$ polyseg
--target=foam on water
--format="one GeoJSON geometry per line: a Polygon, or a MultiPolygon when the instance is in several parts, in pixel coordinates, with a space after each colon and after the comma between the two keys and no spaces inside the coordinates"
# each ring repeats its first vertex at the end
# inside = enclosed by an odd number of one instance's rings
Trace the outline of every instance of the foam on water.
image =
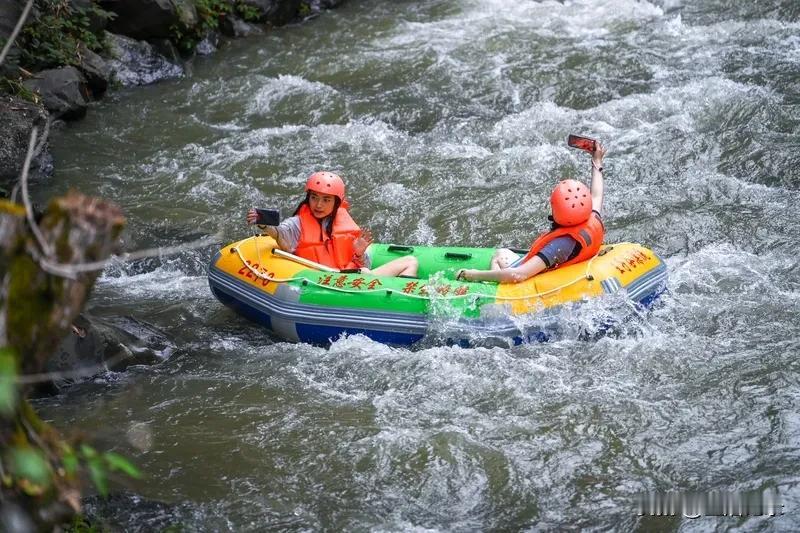
{"type": "Polygon", "coordinates": [[[272,121],[276,121],[276,116],[287,115],[282,120],[289,120],[295,115],[301,124],[314,123],[340,119],[347,116],[346,103],[336,89],[323,83],[310,81],[300,77],[291,75],[282,75],[274,79],[264,79],[256,91],[248,107],[248,115],[268,117],[272,121]]]}
{"type": "MultiPolygon", "coordinates": [[[[358,335],[337,339],[329,349],[277,342],[212,299],[203,270],[214,248],[111,268],[100,279],[92,305],[102,314],[132,314],[167,330],[179,351],[167,363],[69,393],[46,407],[48,418],[73,427],[107,427],[109,443],[126,442],[113,428],[146,423],[148,446],[130,450],[138,465],[163,481],[136,486],[137,492],[170,505],[124,499],[116,519],[127,528],[164,528],[170,517],[194,529],[257,530],[266,523],[278,529],[470,530],[479,529],[644,529],[653,524],[635,516],[633,498],[637,492],[778,487],[788,508],[800,502],[796,487],[798,382],[800,276],[794,251],[800,207],[793,199],[799,183],[797,62],[800,46],[791,3],[695,2],[465,0],[450,2],[348,4],[309,23],[226,49],[197,63],[194,78],[143,89],[98,107],[56,137],[57,188],[73,185],[114,198],[129,211],[128,245],[170,245],[223,227],[230,242],[248,234],[241,220],[250,204],[295,209],[307,174],[324,167],[344,174],[355,219],[383,242],[524,247],[547,225],[547,196],[556,177],[589,178],[589,158],[564,146],[567,133],[596,134],[608,147],[604,214],[609,242],[639,241],[666,259],[669,273],[668,291],[651,312],[638,314],[620,293],[516,321],[519,329],[559,324],[552,342],[465,348],[441,344],[453,320],[442,307],[428,342],[412,349],[385,346],[358,335]],[[618,323],[602,335],[597,318],[618,323]]],[[[707,526],[797,530],[797,518],[788,514],[771,520],[706,518],[707,526]]]]}

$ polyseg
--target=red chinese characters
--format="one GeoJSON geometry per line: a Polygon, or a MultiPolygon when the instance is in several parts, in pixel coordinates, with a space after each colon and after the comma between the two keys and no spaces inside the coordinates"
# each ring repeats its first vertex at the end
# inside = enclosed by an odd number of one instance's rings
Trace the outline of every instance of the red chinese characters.
{"type": "Polygon", "coordinates": [[[623,274],[626,272],[630,272],[639,266],[647,264],[651,257],[641,251],[638,250],[633,252],[628,256],[618,262],[614,265],[617,271],[623,274]]]}
{"type": "Polygon", "coordinates": [[[469,286],[465,285],[461,285],[456,289],[454,290],[453,294],[458,296],[462,296],[467,294],[469,291],[469,286]]]}
{"type": "Polygon", "coordinates": [[[406,294],[410,294],[414,292],[417,288],[419,284],[418,282],[408,282],[402,290],[402,292],[406,294]]]}

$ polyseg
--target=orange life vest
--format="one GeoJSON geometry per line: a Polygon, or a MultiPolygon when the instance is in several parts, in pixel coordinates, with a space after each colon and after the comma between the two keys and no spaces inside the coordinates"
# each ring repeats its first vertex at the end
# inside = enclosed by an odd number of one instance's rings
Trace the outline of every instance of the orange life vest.
{"type": "Polygon", "coordinates": [[[542,248],[554,239],[561,236],[568,235],[577,241],[581,248],[577,256],[553,267],[558,268],[587,260],[597,254],[602,244],[604,236],[604,228],[602,220],[593,210],[588,220],[575,226],[559,227],[538,237],[533,243],[529,252],[519,264],[523,264],[537,255],[542,248]]]}
{"type": "Polygon", "coordinates": [[[299,256],[333,268],[343,269],[358,268],[364,265],[354,262],[354,241],[360,236],[361,231],[344,207],[340,206],[333,222],[333,228],[331,238],[323,228],[319,220],[314,217],[308,205],[303,205],[298,213],[300,220],[301,235],[296,249],[294,253],[299,256]]]}

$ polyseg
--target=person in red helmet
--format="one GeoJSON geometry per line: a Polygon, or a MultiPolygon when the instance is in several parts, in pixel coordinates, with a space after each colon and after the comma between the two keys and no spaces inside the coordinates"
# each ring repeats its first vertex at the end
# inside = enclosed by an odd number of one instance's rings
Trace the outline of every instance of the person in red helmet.
{"type": "MultiPolygon", "coordinates": [[[[351,217],[347,209],[349,205],[345,199],[345,185],[340,176],[330,172],[323,171],[310,174],[305,187],[306,197],[298,206],[293,215],[276,226],[259,226],[265,234],[275,239],[280,249],[321,264],[342,270],[360,268],[363,272],[387,276],[405,275],[416,276],[419,261],[412,256],[401,257],[370,271],[371,260],[366,251],[372,239],[370,232],[361,230],[351,217]]],[[[257,220],[257,211],[251,207],[246,216],[247,224],[255,224],[257,220]]]]}
{"type": "Polygon", "coordinates": [[[576,180],[566,179],[557,184],[551,195],[550,201],[552,212],[550,217],[552,224],[551,230],[539,236],[533,243],[528,253],[523,258],[506,248],[497,250],[491,262],[491,270],[461,269],[456,278],[471,281],[494,281],[506,283],[515,283],[524,281],[547,269],[554,269],[590,259],[599,251],[604,235],[604,228],[601,218],[603,195],[603,160],[607,150],[598,142],[592,156],[592,176],[591,189],[576,180]]]}

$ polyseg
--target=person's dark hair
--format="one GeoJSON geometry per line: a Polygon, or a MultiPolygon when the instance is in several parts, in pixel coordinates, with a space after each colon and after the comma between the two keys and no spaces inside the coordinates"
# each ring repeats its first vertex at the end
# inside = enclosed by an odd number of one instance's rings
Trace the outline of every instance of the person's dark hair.
{"type": "MultiPolygon", "coordinates": [[[[332,238],[333,225],[332,221],[336,219],[337,211],[341,204],[341,200],[339,197],[335,197],[333,210],[330,216],[332,222],[327,226],[326,232],[329,238],[332,238]]],[[[306,196],[300,203],[297,207],[292,216],[295,216],[299,214],[299,212],[303,205],[308,205],[309,203],[310,192],[306,192],[306,196]]]]}
{"type": "Polygon", "coordinates": [[[548,215],[548,219],[551,223],[551,231],[553,231],[560,227],[560,225],[556,223],[552,215],[548,215]]]}
{"type": "Polygon", "coordinates": [[[306,195],[304,199],[300,202],[292,215],[293,216],[297,216],[299,213],[303,205],[308,205],[310,193],[306,191],[306,195]]]}

